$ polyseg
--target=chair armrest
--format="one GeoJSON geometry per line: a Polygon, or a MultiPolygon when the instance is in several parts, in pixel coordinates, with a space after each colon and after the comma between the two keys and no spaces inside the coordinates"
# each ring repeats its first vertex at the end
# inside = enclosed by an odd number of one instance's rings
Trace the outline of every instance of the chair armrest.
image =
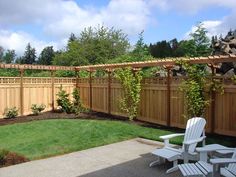
{"type": "Polygon", "coordinates": [[[231,163],[236,163],[236,159],[230,158],[218,158],[214,159],[210,159],[210,163],[214,164],[212,165],[219,164],[226,164],[224,165],[231,163]]]}
{"type": "Polygon", "coordinates": [[[202,141],[207,137],[205,136],[203,136],[197,139],[186,141],[183,142],[184,145],[190,145],[196,143],[198,143],[202,141]]]}
{"type": "Polygon", "coordinates": [[[227,147],[223,148],[225,147],[212,149],[207,149],[204,147],[200,147],[195,149],[197,150],[195,151],[200,152],[212,152],[224,150],[232,151],[232,152],[236,149],[234,148],[229,148],[227,147]]]}
{"type": "Polygon", "coordinates": [[[185,134],[183,133],[179,133],[177,134],[173,134],[161,136],[159,137],[164,140],[164,144],[166,146],[164,147],[169,146],[169,139],[180,136],[183,136],[185,134]]]}
{"type": "Polygon", "coordinates": [[[160,138],[164,140],[169,139],[180,136],[184,136],[184,133],[179,133],[177,134],[172,134],[160,136],[160,138]]]}

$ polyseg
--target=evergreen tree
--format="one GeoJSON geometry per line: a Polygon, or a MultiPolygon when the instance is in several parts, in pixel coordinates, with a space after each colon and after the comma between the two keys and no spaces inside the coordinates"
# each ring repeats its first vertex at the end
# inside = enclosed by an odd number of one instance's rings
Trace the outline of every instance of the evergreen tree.
{"type": "Polygon", "coordinates": [[[171,57],[172,55],[172,49],[170,43],[165,40],[158,42],[155,44],[150,44],[149,49],[152,56],[156,58],[160,58],[171,57]]]}
{"type": "Polygon", "coordinates": [[[133,51],[132,52],[132,56],[134,57],[134,61],[142,61],[145,57],[150,55],[148,48],[148,47],[144,42],[143,33],[145,32],[143,31],[139,34],[139,38],[135,45],[135,47],[133,51]]]}
{"type": "Polygon", "coordinates": [[[51,65],[52,63],[53,58],[55,55],[55,53],[53,49],[53,46],[47,46],[49,47],[45,47],[42,51],[38,59],[37,63],[43,65],[51,65]]]}
{"type": "Polygon", "coordinates": [[[4,49],[1,45],[0,47],[0,62],[2,62],[3,61],[4,49]]]}
{"type": "Polygon", "coordinates": [[[196,55],[194,56],[206,56],[210,55],[211,51],[210,46],[210,40],[207,36],[207,31],[205,27],[203,27],[203,22],[202,24],[201,22],[197,24],[196,27],[197,28],[195,32],[191,33],[190,32],[190,36],[194,42],[194,43],[196,47],[196,55]]]}
{"type": "Polygon", "coordinates": [[[27,64],[31,64],[35,63],[36,59],[36,52],[35,48],[32,48],[29,42],[26,47],[26,50],[25,50],[23,58],[22,63],[27,64]]]}
{"type": "Polygon", "coordinates": [[[15,51],[16,50],[7,50],[4,56],[3,57],[3,62],[9,64],[9,63],[13,63],[15,59],[16,56],[15,51]]]}
{"type": "Polygon", "coordinates": [[[72,42],[77,40],[77,39],[74,33],[71,33],[70,37],[69,38],[68,42],[72,42]]]}

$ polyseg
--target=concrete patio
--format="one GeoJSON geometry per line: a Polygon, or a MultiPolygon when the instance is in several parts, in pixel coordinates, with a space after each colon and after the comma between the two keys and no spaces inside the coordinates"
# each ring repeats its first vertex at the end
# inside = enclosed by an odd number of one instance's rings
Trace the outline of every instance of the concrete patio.
{"type": "Polygon", "coordinates": [[[130,140],[121,142],[99,147],[77,152],[41,160],[37,160],[21,164],[8,167],[0,168],[0,176],[3,177],[165,177],[173,177],[182,176],[179,172],[175,172],[171,174],[165,174],[165,171],[172,165],[170,164],[161,165],[149,168],[148,164],[156,159],[150,152],[159,147],[163,146],[162,144],[157,142],[139,138],[130,140]]]}

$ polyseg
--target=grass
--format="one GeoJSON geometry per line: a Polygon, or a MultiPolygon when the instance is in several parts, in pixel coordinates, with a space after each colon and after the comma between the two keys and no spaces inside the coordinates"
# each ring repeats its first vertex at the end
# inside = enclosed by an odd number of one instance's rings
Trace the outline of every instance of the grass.
{"type": "MultiPolygon", "coordinates": [[[[126,122],[119,121],[99,120],[64,120],[54,120],[32,121],[34,122],[16,124],[3,126],[0,127],[0,149],[4,148],[5,149],[21,154],[32,160],[66,153],[90,148],[108,144],[137,137],[141,137],[149,139],[158,140],[160,135],[174,133],[170,131],[144,127],[126,122]]],[[[181,138],[176,138],[172,140],[172,144],[173,143],[181,144],[182,140],[181,138]]]]}

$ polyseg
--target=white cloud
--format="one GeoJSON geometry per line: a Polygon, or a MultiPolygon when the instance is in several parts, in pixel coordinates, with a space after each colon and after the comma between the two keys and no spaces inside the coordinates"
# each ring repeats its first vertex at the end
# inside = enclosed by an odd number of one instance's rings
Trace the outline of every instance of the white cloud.
{"type": "Polygon", "coordinates": [[[141,31],[146,28],[146,26],[149,21],[149,15],[150,13],[147,5],[145,1],[141,0],[134,0],[130,1],[124,0],[111,0],[107,6],[97,10],[91,11],[88,9],[82,9],[75,2],[67,1],[62,3],[61,10],[63,14],[61,19],[56,20],[44,28],[45,32],[48,34],[59,36],[63,36],[63,37],[67,36],[72,32],[78,34],[86,27],[91,26],[95,27],[101,24],[110,27],[114,26],[115,27],[122,30],[126,33],[130,35],[137,35],[141,31]]]}
{"type": "Polygon", "coordinates": [[[102,24],[109,27],[114,26],[117,28],[121,28],[125,32],[131,35],[137,34],[144,29],[149,21],[149,16],[150,12],[146,2],[143,0],[133,0],[129,1],[125,0],[111,0],[108,5],[99,9],[91,8],[83,8],[79,6],[76,2],[70,0],[66,1],[60,0],[49,0],[45,1],[37,0],[10,0],[6,1],[0,1],[0,24],[7,26],[11,26],[13,24],[23,24],[34,23],[42,26],[46,34],[61,38],[64,37],[68,37],[71,32],[78,34],[86,27],[91,26],[96,26],[102,24]]]}
{"type": "Polygon", "coordinates": [[[54,49],[58,49],[63,47],[64,44],[65,46],[65,41],[51,42],[47,42],[40,40],[37,39],[29,34],[20,31],[18,32],[13,32],[5,30],[0,30],[0,46],[3,46],[3,48],[8,49],[14,49],[18,55],[23,55],[23,53],[25,50],[26,45],[30,42],[31,46],[35,48],[36,48],[37,55],[39,55],[43,48],[47,46],[54,46],[54,49]]]}
{"type": "MultiPolygon", "coordinates": [[[[202,22],[204,29],[205,27],[208,33],[207,34],[207,35],[210,39],[213,36],[217,35],[219,36],[220,34],[225,35],[226,32],[222,29],[220,27],[222,23],[222,21],[217,20],[215,21],[204,21],[202,22]]],[[[190,32],[189,30],[186,34],[185,32],[184,39],[188,39],[191,37],[189,36],[192,32],[193,34],[197,29],[197,27],[196,26],[192,26],[190,32]]]]}
{"type": "MultiPolygon", "coordinates": [[[[230,29],[235,30],[236,28],[236,11],[233,12],[233,13],[228,16],[221,18],[223,19],[217,20],[208,20],[201,22],[203,23],[203,27],[205,27],[208,32],[208,37],[211,38],[213,36],[218,36],[222,35],[223,37],[228,33],[230,29]]],[[[188,39],[189,38],[189,34],[195,32],[196,30],[196,26],[192,26],[192,28],[184,35],[184,39],[188,39]]]]}
{"type": "Polygon", "coordinates": [[[150,0],[149,3],[151,6],[155,6],[158,7],[163,10],[174,10],[178,11],[183,14],[195,14],[199,12],[201,10],[212,7],[224,7],[232,9],[236,7],[236,3],[235,0],[171,0],[173,1],[167,0],[150,0]]]}
{"type": "Polygon", "coordinates": [[[235,0],[187,0],[110,0],[107,5],[98,8],[96,7],[85,7],[79,6],[74,0],[48,0],[44,1],[40,0],[0,0],[0,44],[6,48],[14,48],[19,53],[23,53],[26,45],[29,41],[35,49],[36,47],[38,54],[45,45],[54,45],[55,48],[61,48],[72,31],[77,35],[86,27],[91,26],[95,27],[102,24],[109,27],[120,28],[131,37],[146,29],[153,19],[152,12],[155,10],[176,11],[185,14],[195,14],[211,6],[224,7],[232,9],[232,13],[221,19],[207,20],[203,22],[210,34],[217,34],[226,33],[231,28],[236,28],[236,5],[235,0]],[[46,42],[42,39],[39,39],[31,34],[28,28],[28,33],[24,32],[8,30],[17,27],[17,25],[22,26],[26,25],[32,28],[36,26],[45,38],[56,39],[51,42],[46,42]]]}
{"type": "MultiPolygon", "coordinates": [[[[14,31],[9,32],[11,28],[17,25],[33,25],[38,27],[47,38],[56,39],[56,41],[62,41],[69,36],[72,32],[78,35],[84,28],[89,26],[96,27],[99,25],[104,25],[108,27],[114,27],[122,30],[130,36],[136,35],[147,27],[150,17],[150,10],[145,0],[111,0],[107,5],[100,8],[80,7],[75,1],[69,0],[66,1],[62,0],[49,0],[45,1],[37,0],[14,0],[2,1],[0,0],[0,30],[3,35],[3,29],[5,29],[4,35],[0,39],[0,44],[8,48],[14,48],[18,51],[22,51],[24,48],[26,43],[29,42],[33,45],[40,51],[47,43],[32,36],[24,32],[14,31]]],[[[50,42],[55,45],[60,46],[62,42],[50,42]]]]}

